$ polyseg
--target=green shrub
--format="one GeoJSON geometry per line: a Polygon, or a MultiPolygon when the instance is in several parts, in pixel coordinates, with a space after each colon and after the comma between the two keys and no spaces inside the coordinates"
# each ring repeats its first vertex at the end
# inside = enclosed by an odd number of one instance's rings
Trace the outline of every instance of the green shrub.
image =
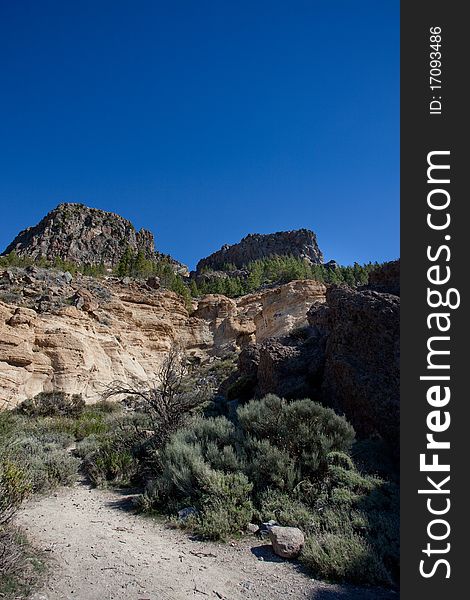
{"type": "Polygon", "coordinates": [[[69,485],[75,481],[78,470],[79,460],[64,451],[62,446],[45,440],[40,436],[31,436],[29,437],[19,437],[12,442],[10,449],[11,460],[27,473],[31,486],[31,490],[36,493],[46,491],[62,485],[69,485]]]}
{"type": "Polygon", "coordinates": [[[40,554],[32,548],[23,532],[10,524],[6,526],[0,526],[0,597],[4,600],[15,600],[28,597],[33,589],[37,587],[44,571],[44,562],[40,554]]]}
{"type": "Polygon", "coordinates": [[[353,427],[344,418],[337,415],[334,411],[308,399],[289,402],[274,395],[270,394],[261,400],[254,400],[238,409],[238,418],[245,433],[258,440],[268,440],[270,444],[277,447],[296,461],[302,477],[309,476],[326,467],[326,456],[333,451],[349,451],[355,436],[353,427]]]}
{"type": "Polygon", "coordinates": [[[253,516],[253,506],[250,496],[253,486],[243,474],[235,473],[209,472],[203,480],[199,482],[203,491],[199,504],[200,512],[195,519],[194,528],[195,532],[205,538],[215,540],[226,540],[232,533],[242,533],[253,516]]]}
{"type": "Polygon", "coordinates": [[[35,416],[66,416],[75,417],[79,415],[85,407],[85,402],[81,394],[76,394],[70,395],[59,391],[48,393],[44,392],[37,394],[34,398],[25,400],[17,407],[17,411],[21,414],[26,415],[30,417],[35,416]]]}
{"type": "Polygon", "coordinates": [[[270,520],[274,520],[282,526],[297,527],[301,529],[305,534],[314,531],[318,523],[319,517],[312,509],[297,499],[291,494],[286,493],[275,490],[267,490],[260,495],[259,502],[258,516],[260,521],[265,522],[270,520]]]}
{"type": "Polygon", "coordinates": [[[52,489],[61,485],[72,485],[76,480],[79,464],[78,459],[60,450],[53,450],[55,451],[46,452],[44,459],[44,464],[46,475],[48,488],[52,489]]]}
{"type": "Polygon", "coordinates": [[[276,488],[280,490],[292,490],[295,485],[299,480],[300,476],[298,465],[295,459],[286,452],[273,445],[266,439],[259,440],[247,437],[245,444],[245,450],[247,454],[246,469],[246,473],[254,485],[256,492],[261,492],[269,488],[276,488]]]}
{"type": "Polygon", "coordinates": [[[86,456],[84,462],[84,467],[86,472],[94,485],[100,486],[108,482],[115,484],[129,485],[137,472],[138,465],[136,460],[131,451],[125,448],[118,448],[110,444],[102,444],[97,449],[86,456]]]}
{"type": "Polygon", "coordinates": [[[225,539],[238,533],[254,515],[261,521],[273,519],[282,525],[300,527],[310,540],[301,559],[317,576],[330,579],[389,583],[398,576],[398,495],[396,486],[375,476],[359,473],[348,451],[354,440],[354,431],[347,421],[329,409],[309,400],[288,402],[272,395],[238,408],[237,425],[225,418],[197,418],[174,434],[164,448],[158,452],[158,468],[141,501],[141,509],[174,512],[185,506],[195,506],[198,512],[184,523],[200,535],[213,539],[225,539]]]}
{"type": "Polygon", "coordinates": [[[31,491],[31,485],[27,472],[14,462],[4,456],[0,458],[0,528],[11,519],[23,501],[31,491]]]}
{"type": "Polygon", "coordinates": [[[390,577],[379,558],[373,549],[363,538],[353,534],[327,534],[320,536],[309,536],[301,553],[301,561],[319,577],[330,580],[372,584],[391,584],[390,577]]]}

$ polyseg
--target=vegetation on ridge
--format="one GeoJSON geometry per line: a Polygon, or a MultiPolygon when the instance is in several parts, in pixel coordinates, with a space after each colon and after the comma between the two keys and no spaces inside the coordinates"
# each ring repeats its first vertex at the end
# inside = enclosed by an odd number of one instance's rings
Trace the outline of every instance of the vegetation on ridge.
{"type": "Polygon", "coordinates": [[[162,256],[153,260],[146,257],[144,251],[134,252],[128,247],[116,267],[111,272],[103,265],[79,265],[64,261],[58,258],[52,263],[42,259],[35,261],[29,257],[20,257],[14,252],[0,257],[0,268],[14,266],[21,267],[36,266],[46,268],[54,268],[74,274],[78,273],[94,277],[100,277],[109,274],[124,278],[147,279],[151,277],[158,277],[161,287],[178,293],[190,307],[191,297],[196,298],[208,294],[222,294],[232,298],[255,292],[266,286],[287,283],[294,280],[314,280],[328,284],[336,284],[345,283],[353,287],[367,284],[370,271],[379,267],[379,263],[369,263],[364,265],[340,266],[330,267],[326,265],[316,265],[302,259],[291,256],[276,256],[257,260],[249,263],[242,269],[236,269],[235,265],[226,264],[222,270],[215,273],[206,269],[195,277],[182,277],[175,269],[169,258],[162,256]]]}

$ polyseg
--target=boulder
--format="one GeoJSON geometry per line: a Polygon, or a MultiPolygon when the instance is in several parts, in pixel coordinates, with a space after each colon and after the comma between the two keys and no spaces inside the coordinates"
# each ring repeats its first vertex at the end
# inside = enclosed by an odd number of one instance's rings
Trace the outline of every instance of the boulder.
{"type": "Polygon", "coordinates": [[[300,553],[305,542],[304,535],[301,530],[295,527],[290,527],[272,526],[269,532],[269,535],[272,545],[274,553],[283,558],[296,558],[300,553]]]}

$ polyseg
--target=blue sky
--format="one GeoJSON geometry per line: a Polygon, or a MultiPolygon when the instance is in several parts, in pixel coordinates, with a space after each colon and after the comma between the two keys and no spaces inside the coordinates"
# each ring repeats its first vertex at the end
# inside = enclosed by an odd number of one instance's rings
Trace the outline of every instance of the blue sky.
{"type": "Polygon", "coordinates": [[[2,77],[0,136],[0,246],[2,251],[20,229],[33,224],[60,202],[79,202],[118,213],[155,233],[157,247],[193,267],[198,259],[252,231],[261,233],[305,227],[314,229],[326,258],[346,263],[394,259],[399,252],[399,0],[267,0],[165,0],[82,0],[78,2],[20,0],[0,3],[0,70],[2,77]]]}

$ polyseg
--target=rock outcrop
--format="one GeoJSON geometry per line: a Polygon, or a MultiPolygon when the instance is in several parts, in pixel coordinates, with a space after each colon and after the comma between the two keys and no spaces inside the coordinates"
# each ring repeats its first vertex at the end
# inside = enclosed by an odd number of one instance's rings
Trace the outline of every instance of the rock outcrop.
{"type": "Polygon", "coordinates": [[[31,274],[10,270],[10,276],[16,283],[8,293],[2,290],[0,305],[0,401],[11,407],[19,402],[40,392],[61,391],[71,394],[81,392],[87,401],[97,401],[106,384],[116,380],[128,382],[152,380],[173,341],[178,340],[194,355],[203,355],[205,346],[210,347],[213,342],[206,322],[191,318],[180,296],[170,291],[156,291],[136,282],[126,285],[116,280],[100,281],[78,276],[68,283],[56,273],[57,284],[47,283],[47,299],[39,284],[36,292],[34,282],[25,285],[21,275],[32,280],[31,274]]]}
{"type": "Polygon", "coordinates": [[[225,245],[218,251],[199,261],[196,271],[199,275],[204,269],[219,270],[230,264],[240,269],[251,261],[274,256],[291,256],[304,259],[313,264],[323,264],[323,255],[318,246],[316,235],[308,229],[300,229],[291,231],[280,232],[269,234],[249,234],[238,243],[233,245],[225,245]]]}
{"type": "Polygon", "coordinates": [[[56,258],[81,265],[94,265],[103,264],[108,267],[116,266],[127,247],[134,252],[142,251],[147,258],[155,257],[154,239],[152,233],[144,229],[137,232],[131,222],[116,214],[92,208],[76,203],[63,203],[49,213],[36,225],[21,231],[6,249],[4,255],[14,251],[21,257],[29,257],[36,261],[43,260],[54,262],[56,258]]]}
{"type": "Polygon", "coordinates": [[[398,447],[399,431],[399,359],[400,298],[395,295],[370,291],[353,290],[346,287],[334,287],[327,291],[327,305],[313,306],[308,315],[309,323],[325,341],[325,359],[322,378],[322,399],[336,410],[345,414],[360,436],[378,433],[394,447],[398,447]]]}
{"type": "Polygon", "coordinates": [[[197,302],[191,315],[180,296],[170,291],[158,289],[142,281],[110,277],[94,278],[47,269],[30,267],[7,269],[0,273],[0,400],[11,406],[42,391],[62,391],[69,394],[82,393],[88,402],[96,400],[107,383],[118,379],[125,382],[152,380],[174,340],[184,346],[189,354],[202,361],[236,351],[250,342],[259,342],[271,336],[283,335],[300,325],[306,325],[306,307],[324,298],[325,287],[312,281],[300,281],[235,300],[220,296],[208,296],[197,302]]]}
{"type": "Polygon", "coordinates": [[[286,284],[235,299],[231,299],[221,295],[207,295],[200,300],[193,316],[209,322],[216,351],[223,352],[230,348],[239,349],[250,343],[260,343],[268,339],[281,337],[307,325],[306,312],[313,302],[322,303],[325,298],[326,288],[324,284],[311,280],[297,280],[286,284]]]}

